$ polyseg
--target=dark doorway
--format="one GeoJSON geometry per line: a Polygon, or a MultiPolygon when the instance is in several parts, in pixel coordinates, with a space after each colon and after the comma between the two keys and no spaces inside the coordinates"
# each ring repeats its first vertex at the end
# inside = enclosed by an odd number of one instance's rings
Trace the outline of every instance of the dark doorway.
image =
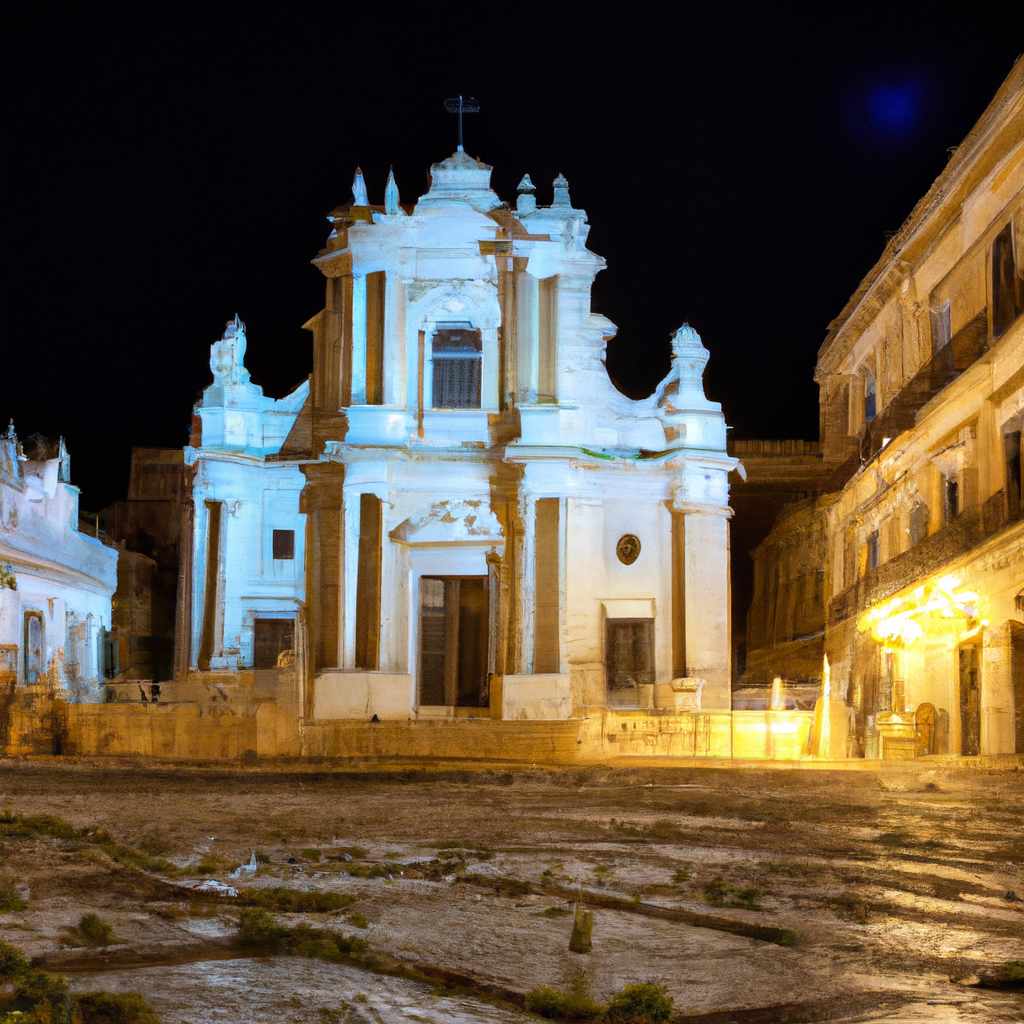
{"type": "Polygon", "coordinates": [[[44,623],[41,613],[32,611],[24,613],[24,683],[29,684],[39,683],[45,671],[44,623]]]}
{"type": "Polygon", "coordinates": [[[605,661],[608,705],[634,706],[640,703],[638,685],[654,682],[654,620],[649,618],[610,619],[606,620],[605,661]]]}
{"type": "Polygon", "coordinates": [[[294,649],[294,619],[266,619],[256,618],[254,624],[254,650],[253,667],[257,669],[276,668],[279,654],[294,649]]]}
{"type": "Polygon", "coordinates": [[[980,751],[980,702],[981,684],[979,666],[979,647],[975,645],[967,645],[959,649],[959,689],[961,724],[961,755],[977,755],[980,751]]]}
{"type": "Polygon", "coordinates": [[[422,577],[420,583],[420,613],[419,704],[425,706],[485,707],[489,704],[487,673],[488,629],[487,577],[422,577]]]}

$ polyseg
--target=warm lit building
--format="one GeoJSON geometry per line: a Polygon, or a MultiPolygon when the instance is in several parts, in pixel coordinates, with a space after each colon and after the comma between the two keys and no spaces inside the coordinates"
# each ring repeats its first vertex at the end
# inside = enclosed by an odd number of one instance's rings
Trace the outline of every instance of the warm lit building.
{"type": "Polygon", "coordinates": [[[756,554],[758,586],[751,614],[751,657],[770,671],[784,672],[794,644],[806,643],[820,621],[831,666],[833,693],[848,700],[856,719],[849,752],[869,756],[1024,752],[1024,537],[1021,442],[1024,410],[1024,62],[1019,60],[993,101],[830,328],[818,357],[823,459],[833,467],[834,493],[786,512],[756,554]],[[825,599],[816,605],[816,571],[825,599]]]}

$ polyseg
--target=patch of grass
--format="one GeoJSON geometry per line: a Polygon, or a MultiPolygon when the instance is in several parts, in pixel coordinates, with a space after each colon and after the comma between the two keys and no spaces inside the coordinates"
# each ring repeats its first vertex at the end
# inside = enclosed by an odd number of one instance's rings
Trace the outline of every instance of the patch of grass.
{"type": "Polygon", "coordinates": [[[322,852],[317,848],[305,848],[300,851],[301,856],[306,860],[313,862],[319,862],[322,858],[322,852]]]}
{"type": "Polygon", "coordinates": [[[26,909],[27,903],[19,894],[15,881],[11,877],[0,876],[0,913],[18,912],[26,909]]]}
{"type": "Polygon", "coordinates": [[[223,872],[232,867],[232,863],[226,859],[212,854],[206,854],[194,865],[188,866],[185,870],[191,873],[206,875],[215,875],[223,872]]]}
{"type": "Polygon", "coordinates": [[[155,827],[144,834],[135,845],[141,851],[152,856],[165,856],[171,852],[173,845],[167,835],[155,827]]]}
{"type": "Polygon", "coordinates": [[[81,837],[80,831],[64,820],[52,815],[18,815],[7,807],[0,814],[0,835],[18,838],[46,837],[72,841],[81,837]]]}
{"type": "Polygon", "coordinates": [[[662,985],[651,983],[639,983],[626,986],[609,1001],[605,1017],[608,1024],[660,1024],[670,1019],[673,1008],[673,999],[662,985]]]}
{"type": "Polygon", "coordinates": [[[350,876],[365,879],[390,878],[394,872],[395,868],[393,866],[385,864],[363,863],[353,863],[347,865],[345,870],[350,876]]]}
{"type": "Polygon", "coordinates": [[[332,847],[328,855],[328,859],[335,860],[344,860],[346,855],[355,861],[364,860],[369,856],[369,851],[359,846],[342,846],[338,847],[332,847]]]}
{"type": "Polygon", "coordinates": [[[525,1000],[525,1006],[527,1010],[547,1019],[566,1020],[599,1020],[605,1012],[605,1007],[594,999],[590,992],[589,979],[584,971],[578,971],[573,976],[565,992],[550,986],[540,986],[527,993],[525,1000]]]}
{"type": "Polygon", "coordinates": [[[115,993],[98,991],[79,995],[76,1000],[83,1024],[160,1024],[158,1016],[143,996],[136,993],[115,993]]]}
{"type": "Polygon", "coordinates": [[[595,865],[592,869],[592,873],[599,884],[604,884],[614,876],[614,867],[602,863],[595,865]]]}
{"type": "Polygon", "coordinates": [[[354,927],[361,929],[365,929],[369,928],[369,922],[365,915],[355,910],[347,915],[346,920],[354,927]]]}
{"type": "Polygon", "coordinates": [[[680,866],[673,871],[672,882],[675,885],[682,885],[690,881],[692,874],[692,869],[688,866],[680,866]]]}
{"type": "Polygon", "coordinates": [[[760,910],[759,898],[763,895],[763,891],[754,886],[742,887],[736,887],[719,877],[705,884],[702,889],[705,901],[715,906],[740,908],[754,910],[760,910]]]}
{"type": "Polygon", "coordinates": [[[348,908],[354,901],[354,897],[348,894],[332,892],[293,890],[286,887],[275,887],[240,889],[238,899],[242,904],[266,910],[291,913],[327,913],[348,908]]]}
{"type": "Polygon", "coordinates": [[[0,940],[0,981],[11,981],[25,974],[29,969],[29,962],[19,949],[8,943],[0,940]]]}
{"type": "Polygon", "coordinates": [[[242,910],[238,926],[238,941],[243,946],[260,948],[279,953],[337,962],[346,959],[357,959],[366,954],[369,948],[367,942],[360,938],[304,925],[289,927],[279,924],[271,913],[259,908],[242,910]]]}
{"type": "Polygon", "coordinates": [[[116,943],[113,927],[96,913],[88,913],[81,916],[77,926],[69,931],[74,939],[79,940],[78,944],[96,947],[104,947],[116,943]]]}

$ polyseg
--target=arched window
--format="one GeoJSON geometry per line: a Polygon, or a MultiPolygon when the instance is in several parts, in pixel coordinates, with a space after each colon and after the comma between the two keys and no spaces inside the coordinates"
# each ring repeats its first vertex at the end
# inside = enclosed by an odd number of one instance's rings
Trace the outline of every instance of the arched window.
{"type": "Polygon", "coordinates": [[[461,324],[439,324],[433,335],[431,347],[432,373],[432,407],[436,409],[479,409],[481,405],[482,351],[481,332],[470,325],[461,324]]]}

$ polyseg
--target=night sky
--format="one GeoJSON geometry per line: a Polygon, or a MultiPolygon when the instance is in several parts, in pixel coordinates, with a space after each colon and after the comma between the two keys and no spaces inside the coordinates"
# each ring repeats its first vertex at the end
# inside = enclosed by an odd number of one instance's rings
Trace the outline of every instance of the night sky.
{"type": "Polygon", "coordinates": [[[300,325],[322,306],[322,276],[308,263],[327,238],[326,212],[349,200],[354,165],[363,165],[372,202],[381,202],[388,165],[393,163],[404,202],[423,194],[429,165],[453,152],[456,132],[442,100],[459,92],[479,98],[483,112],[467,118],[466,149],[494,166],[494,189],[508,201],[527,170],[546,205],[553,176],[562,170],[592,225],[589,246],[609,261],[595,288],[594,307],[620,326],[607,362],[621,388],[636,397],[647,393],[668,369],[670,332],[686,319],[698,328],[712,354],[706,383],[739,437],[816,437],[818,419],[812,367],[826,328],[1008,74],[1023,35],[991,8],[888,3],[842,15],[827,7],[711,5],[704,15],[685,5],[622,5],[605,15],[595,2],[568,14],[562,5],[366,3],[264,16],[254,4],[235,13],[184,17],[177,8],[140,5],[116,15],[93,3],[73,14],[41,5],[7,27],[13,85],[9,85],[9,334],[3,357],[3,421],[13,414],[19,433],[65,434],[84,508],[97,509],[125,493],[130,447],[186,444],[191,405],[209,380],[208,347],[236,311],[247,321],[252,378],[276,398],[295,387],[311,370],[311,337],[300,325]]]}

